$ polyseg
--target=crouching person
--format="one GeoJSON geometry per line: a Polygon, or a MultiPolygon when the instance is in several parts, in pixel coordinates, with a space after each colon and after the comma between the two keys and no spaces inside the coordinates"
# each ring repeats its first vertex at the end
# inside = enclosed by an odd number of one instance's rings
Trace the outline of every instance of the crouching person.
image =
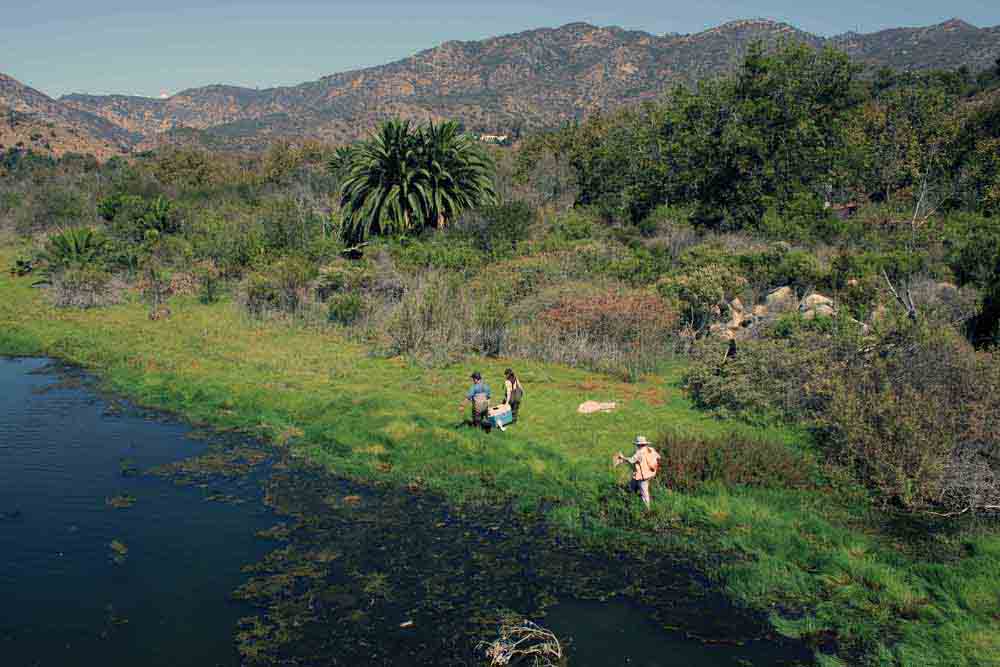
{"type": "Polygon", "coordinates": [[[650,508],[651,500],[649,488],[650,481],[657,475],[661,456],[649,443],[645,437],[637,436],[634,443],[636,449],[632,457],[626,457],[619,451],[615,456],[615,465],[628,462],[633,465],[633,478],[631,484],[632,490],[639,492],[646,507],[650,508]]]}
{"type": "Polygon", "coordinates": [[[463,409],[466,402],[471,403],[471,424],[475,427],[482,427],[483,423],[488,411],[491,394],[489,386],[482,379],[481,374],[477,371],[470,376],[473,384],[468,391],[465,398],[459,406],[463,409]]]}

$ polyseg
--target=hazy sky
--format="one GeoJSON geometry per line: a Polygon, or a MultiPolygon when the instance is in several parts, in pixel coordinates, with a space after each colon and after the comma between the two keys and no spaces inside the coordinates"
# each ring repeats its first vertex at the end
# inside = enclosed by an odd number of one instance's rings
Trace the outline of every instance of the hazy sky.
{"type": "Polygon", "coordinates": [[[811,32],[827,35],[853,30],[869,32],[888,27],[928,25],[956,16],[981,27],[1000,24],[1000,0],[827,0],[821,3],[808,0],[565,0],[551,1],[375,0],[346,2],[337,0],[231,0],[160,0],[3,0],[0,15],[0,70],[52,96],[73,92],[137,94],[151,96],[214,83],[264,87],[295,84],[335,72],[388,62],[452,39],[466,40],[577,21],[657,32],[695,32],[732,19],[762,17],[786,21],[811,32]]]}

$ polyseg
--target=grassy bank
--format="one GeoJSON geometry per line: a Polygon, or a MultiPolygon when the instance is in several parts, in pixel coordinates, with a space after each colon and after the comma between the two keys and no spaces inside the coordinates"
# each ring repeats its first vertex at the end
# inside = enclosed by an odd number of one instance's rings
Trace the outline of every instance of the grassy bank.
{"type": "MultiPolygon", "coordinates": [[[[1000,665],[1000,536],[974,526],[888,526],[860,495],[822,476],[814,490],[706,487],[687,495],[656,487],[652,516],[643,515],[636,500],[619,490],[627,471],[610,467],[612,452],[625,450],[637,432],[653,435],[668,428],[693,438],[740,436],[771,439],[791,448],[809,447],[803,435],[784,428],[759,429],[717,421],[694,409],[677,386],[678,371],[627,385],[598,375],[541,363],[476,359],[458,367],[425,369],[400,359],[376,359],[332,330],[250,321],[233,304],[202,305],[193,300],[174,299],[169,321],[149,321],[146,307],[136,303],[88,311],[54,309],[29,281],[0,274],[0,353],[56,356],[97,371],[112,388],[143,402],[216,427],[244,429],[283,444],[343,475],[419,485],[459,502],[498,502],[513,499],[525,511],[545,511],[551,521],[595,541],[677,550],[697,559],[733,597],[766,612],[781,631],[827,647],[841,643],[843,656],[863,654],[876,665],[1000,665]],[[506,433],[485,434],[461,428],[457,404],[473,366],[499,391],[504,366],[516,366],[527,389],[521,423],[506,433]],[[577,415],[576,406],[586,399],[618,401],[619,409],[607,414],[577,415]]],[[[0,252],[0,267],[9,265],[12,254],[0,252]]]]}

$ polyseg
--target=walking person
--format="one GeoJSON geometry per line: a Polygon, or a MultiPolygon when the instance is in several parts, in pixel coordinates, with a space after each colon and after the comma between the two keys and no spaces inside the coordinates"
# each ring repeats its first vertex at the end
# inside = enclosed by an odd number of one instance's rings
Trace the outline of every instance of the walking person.
{"type": "Polygon", "coordinates": [[[504,371],[505,379],[505,403],[509,405],[511,409],[511,423],[516,423],[518,418],[518,412],[524,394],[522,385],[512,369],[508,368],[504,371]]]}
{"type": "Polygon", "coordinates": [[[644,436],[639,435],[634,439],[635,451],[631,457],[626,457],[619,451],[615,456],[615,465],[628,462],[633,465],[633,478],[629,488],[639,492],[647,509],[651,506],[649,484],[658,472],[661,456],[650,444],[644,436]]]}
{"type": "Polygon", "coordinates": [[[487,384],[483,382],[481,374],[478,371],[473,373],[470,377],[473,383],[468,391],[464,400],[460,403],[459,408],[463,409],[466,402],[471,404],[472,427],[482,427],[484,419],[488,411],[491,394],[491,390],[487,384]]]}

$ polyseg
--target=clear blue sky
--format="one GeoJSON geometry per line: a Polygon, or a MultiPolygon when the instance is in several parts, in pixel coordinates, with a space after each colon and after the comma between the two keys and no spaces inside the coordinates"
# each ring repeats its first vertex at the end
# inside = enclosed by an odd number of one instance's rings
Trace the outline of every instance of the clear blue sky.
{"type": "Polygon", "coordinates": [[[869,32],[888,27],[928,25],[956,16],[981,27],[1000,24],[1000,0],[828,0],[821,3],[804,0],[567,0],[549,1],[375,0],[346,2],[339,0],[161,0],[4,0],[0,15],[0,70],[54,97],[69,92],[137,94],[151,96],[214,83],[264,87],[295,84],[344,70],[385,63],[452,39],[469,40],[539,27],[552,27],[575,21],[645,30],[653,33],[698,31],[732,19],[761,17],[783,20],[817,34],[830,35],[851,30],[869,32]]]}

